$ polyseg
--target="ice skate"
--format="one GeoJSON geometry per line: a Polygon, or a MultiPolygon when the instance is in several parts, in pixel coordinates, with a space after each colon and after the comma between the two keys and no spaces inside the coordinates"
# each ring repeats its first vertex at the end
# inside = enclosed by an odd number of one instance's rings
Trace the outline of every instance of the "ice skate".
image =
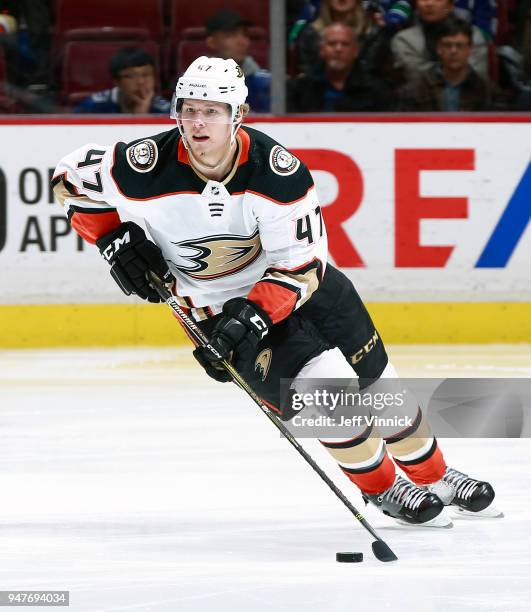
{"type": "Polygon", "coordinates": [[[370,502],[383,513],[393,518],[401,524],[428,527],[441,527],[445,528],[452,527],[451,521],[441,513],[444,507],[443,502],[434,494],[420,487],[397,475],[393,484],[390,488],[379,494],[362,494],[366,503],[370,502]]]}
{"type": "Polygon", "coordinates": [[[504,514],[492,505],[495,493],[490,483],[476,480],[457,470],[447,467],[446,471],[441,480],[427,486],[426,489],[439,497],[444,504],[448,506],[452,513],[459,517],[466,518],[502,518],[504,514]]]}

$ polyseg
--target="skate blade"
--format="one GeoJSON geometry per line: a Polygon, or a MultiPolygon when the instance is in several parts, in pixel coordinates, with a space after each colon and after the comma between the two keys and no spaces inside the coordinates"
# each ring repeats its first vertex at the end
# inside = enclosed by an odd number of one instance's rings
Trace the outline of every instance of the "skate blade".
{"type": "Polygon", "coordinates": [[[455,506],[450,507],[453,518],[464,519],[473,519],[471,520],[486,518],[503,518],[504,514],[494,506],[491,505],[481,511],[477,512],[471,512],[455,506]]]}
{"type": "Polygon", "coordinates": [[[417,527],[424,528],[430,528],[449,529],[454,527],[453,522],[447,517],[442,513],[429,521],[422,523],[414,524],[398,519],[394,519],[396,523],[403,526],[417,528],[417,527]]]}

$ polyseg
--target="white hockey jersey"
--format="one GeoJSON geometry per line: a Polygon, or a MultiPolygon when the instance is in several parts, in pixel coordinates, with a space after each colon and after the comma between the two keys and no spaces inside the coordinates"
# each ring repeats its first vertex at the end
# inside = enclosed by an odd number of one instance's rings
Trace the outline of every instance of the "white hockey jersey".
{"type": "Polygon", "coordinates": [[[240,129],[237,136],[238,152],[233,169],[223,181],[208,180],[191,166],[179,132],[175,129],[127,144],[119,142],[112,146],[89,144],[64,157],[57,166],[53,180],[54,190],[73,228],[91,244],[119,226],[121,210],[143,219],[151,237],[160,248],[176,280],[174,292],[195,319],[200,320],[219,313],[227,300],[234,297],[247,297],[260,305],[270,316],[273,322],[280,321],[310,298],[321,280],[326,265],[327,245],[324,223],[312,178],[304,164],[275,141],[259,131],[246,127],[240,129]]]}

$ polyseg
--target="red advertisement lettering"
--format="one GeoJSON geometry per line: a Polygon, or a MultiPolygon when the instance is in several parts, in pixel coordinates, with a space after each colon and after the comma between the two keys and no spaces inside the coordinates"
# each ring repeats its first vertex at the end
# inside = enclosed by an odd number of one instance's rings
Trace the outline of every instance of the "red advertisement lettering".
{"type": "Polygon", "coordinates": [[[328,205],[322,208],[329,240],[329,251],[337,265],[343,267],[364,267],[364,263],[342,226],[343,222],[349,219],[357,210],[361,204],[363,196],[363,178],[359,167],[349,156],[337,151],[326,149],[291,149],[291,151],[305,163],[310,170],[328,172],[334,175],[338,184],[338,193],[336,199],[328,205]]]}
{"type": "Polygon", "coordinates": [[[395,267],[444,267],[455,246],[420,246],[420,219],[463,219],[468,217],[468,197],[421,197],[420,192],[420,175],[422,171],[453,170],[474,170],[474,151],[470,149],[398,149],[395,153],[395,267]]]}

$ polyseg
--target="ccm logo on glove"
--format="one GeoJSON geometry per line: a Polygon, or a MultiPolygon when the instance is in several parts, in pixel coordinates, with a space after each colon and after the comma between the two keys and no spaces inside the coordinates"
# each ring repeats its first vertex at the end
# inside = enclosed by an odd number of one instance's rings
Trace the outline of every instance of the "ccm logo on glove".
{"type": "Polygon", "coordinates": [[[136,294],[141,298],[157,304],[161,299],[156,291],[147,281],[146,274],[149,271],[153,272],[165,283],[173,282],[174,278],[171,273],[160,249],[155,243],[148,239],[143,229],[133,222],[124,222],[116,229],[96,241],[97,245],[103,258],[111,265],[111,275],[122,290],[127,295],[136,294]]]}
{"type": "Polygon", "coordinates": [[[267,335],[268,331],[268,326],[264,320],[257,313],[249,318],[250,323],[252,323],[256,328],[259,334],[261,339],[267,335]]]}
{"type": "Polygon", "coordinates": [[[115,253],[123,246],[131,241],[130,232],[126,231],[122,237],[117,238],[106,248],[101,252],[102,256],[108,261],[110,261],[115,253]]]}

